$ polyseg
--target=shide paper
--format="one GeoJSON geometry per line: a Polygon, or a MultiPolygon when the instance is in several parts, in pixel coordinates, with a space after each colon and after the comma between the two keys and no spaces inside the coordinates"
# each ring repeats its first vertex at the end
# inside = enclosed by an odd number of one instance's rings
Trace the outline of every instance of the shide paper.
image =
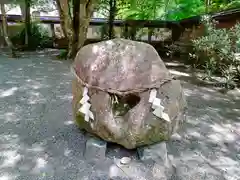
{"type": "Polygon", "coordinates": [[[164,119],[166,121],[170,122],[170,119],[168,114],[164,112],[164,108],[161,104],[161,99],[160,99],[156,97],[157,95],[157,90],[155,89],[153,89],[150,91],[149,102],[152,103],[152,109],[154,109],[153,114],[158,117],[164,119]]]}

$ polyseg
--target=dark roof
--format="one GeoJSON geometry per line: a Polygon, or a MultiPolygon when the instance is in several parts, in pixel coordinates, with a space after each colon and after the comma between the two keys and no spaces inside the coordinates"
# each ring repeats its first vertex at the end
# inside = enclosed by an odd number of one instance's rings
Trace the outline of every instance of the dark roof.
{"type": "MultiPolygon", "coordinates": [[[[224,22],[239,19],[240,21],[240,8],[236,9],[232,9],[219,12],[215,13],[209,13],[209,16],[213,19],[220,22],[224,22]]],[[[201,23],[201,18],[206,14],[202,14],[204,15],[195,16],[181,20],[179,22],[182,26],[186,27],[199,24],[201,23]]]]}
{"type": "MultiPolygon", "coordinates": [[[[201,16],[195,16],[178,21],[155,20],[118,20],[120,19],[114,20],[113,24],[116,26],[125,26],[123,25],[133,26],[131,25],[142,27],[165,27],[170,28],[175,27],[180,25],[185,28],[188,27],[192,27],[193,25],[197,25],[201,23],[201,17],[204,15],[199,15],[201,16]]],[[[209,14],[211,17],[220,22],[224,21],[228,21],[232,19],[240,19],[240,8],[236,9],[233,9],[220,12],[216,13],[213,13],[209,14]]],[[[42,23],[51,24],[58,24],[60,23],[60,19],[59,17],[47,16],[39,16],[40,20],[42,23]]],[[[107,24],[108,20],[104,18],[92,18],[90,22],[90,25],[100,25],[107,24]]],[[[10,22],[21,22],[22,20],[22,16],[20,15],[7,15],[7,20],[10,22]]],[[[0,13],[0,20],[1,22],[1,17],[2,15],[0,13]]]]}
{"type": "MultiPolygon", "coordinates": [[[[174,21],[168,21],[150,20],[122,20],[116,19],[118,20],[114,20],[114,25],[117,26],[122,26],[126,25],[131,26],[134,24],[135,26],[146,27],[167,27],[171,28],[172,26],[176,26],[178,23],[174,21]]],[[[47,16],[41,16],[39,17],[38,17],[42,23],[51,24],[58,24],[60,23],[60,19],[59,17],[47,16]]],[[[104,18],[92,18],[90,22],[90,25],[100,25],[107,24],[108,22],[108,20],[104,18]]],[[[7,15],[7,18],[8,22],[22,22],[22,16],[20,15],[7,15]]],[[[0,22],[1,20],[3,18],[0,18],[0,22]]],[[[0,17],[2,16],[0,13],[0,17]]]]}
{"type": "Polygon", "coordinates": [[[236,8],[238,9],[231,9],[223,11],[218,12],[216,13],[212,13],[212,17],[220,17],[232,15],[240,14],[240,8],[236,8]]]}

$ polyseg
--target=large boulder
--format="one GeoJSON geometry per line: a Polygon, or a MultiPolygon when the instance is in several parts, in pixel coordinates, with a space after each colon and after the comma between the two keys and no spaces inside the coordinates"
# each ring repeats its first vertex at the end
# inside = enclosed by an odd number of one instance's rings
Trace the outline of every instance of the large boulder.
{"type": "Polygon", "coordinates": [[[186,102],[180,82],[180,81],[173,79],[155,49],[150,45],[146,43],[117,38],[117,39],[110,40],[84,46],[78,53],[72,66],[72,70],[76,77],[73,81],[73,110],[74,116],[79,127],[109,142],[117,143],[129,149],[151,144],[168,139],[176,131],[183,120],[186,107],[186,102]]]}

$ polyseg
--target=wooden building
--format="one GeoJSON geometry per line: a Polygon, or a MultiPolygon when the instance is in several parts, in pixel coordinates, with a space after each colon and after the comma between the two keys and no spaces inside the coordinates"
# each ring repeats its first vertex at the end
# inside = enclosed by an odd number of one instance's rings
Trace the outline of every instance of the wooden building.
{"type": "MultiPolygon", "coordinates": [[[[115,20],[113,23],[116,37],[133,38],[128,35],[134,29],[134,40],[145,41],[152,44],[156,47],[161,48],[163,44],[170,44],[177,41],[181,41],[183,39],[192,39],[201,36],[203,33],[204,27],[201,23],[201,16],[197,16],[185,19],[179,21],[169,21],[151,20],[147,21],[143,20],[115,20]]],[[[33,18],[41,23],[45,24],[49,27],[50,35],[54,40],[53,46],[57,48],[62,48],[67,47],[67,41],[64,37],[61,29],[59,17],[40,16],[33,18]]],[[[222,28],[230,28],[234,26],[240,19],[240,9],[233,9],[235,10],[230,10],[212,14],[210,14],[211,17],[219,22],[217,27],[222,28]]],[[[108,20],[101,18],[93,18],[90,23],[88,34],[88,39],[85,43],[100,41],[104,38],[103,36],[102,29],[108,25],[108,20]]],[[[7,19],[11,26],[9,29],[11,30],[11,27],[23,22],[22,16],[18,15],[7,15],[7,19]]],[[[12,32],[16,32],[15,28],[12,32]]],[[[0,14],[0,21],[2,19],[0,14]]],[[[12,37],[15,34],[11,34],[12,37]]]]}

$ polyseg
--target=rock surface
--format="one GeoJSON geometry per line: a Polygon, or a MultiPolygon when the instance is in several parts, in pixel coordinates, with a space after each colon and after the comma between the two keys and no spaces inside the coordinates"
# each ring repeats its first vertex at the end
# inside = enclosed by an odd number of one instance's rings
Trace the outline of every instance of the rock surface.
{"type": "Polygon", "coordinates": [[[144,145],[152,144],[160,141],[169,139],[171,135],[177,131],[179,126],[184,119],[184,114],[186,107],[186,102],[180,82],[171,78],[169,72],[153,47],[145,43],[121,39],[111,40],[85,46],[78,53],[73,65],[73,72],[76,77],[73,81],[73,110],[75,118],[79,127],[107,141],[117,143],[128,149],[132,149],[144,145]],[[156,98],[160,100],[163,107],[165,115],[169,116],[169,122],[164,120],[164,118],[158,117],[153,114],[154,109],[151,102],[149,102],[149,97],[152,89],[156,90],[156,98]],[[85,87],[88,88],[87,98],[84,94],[85,100],[89,99],[91,106],[88,112],[92,111],[94,119],[85,120],[85,115],[78,110],[83,106],[80,102],[83,97],[85,87]]]}
{"type": "Polygon", "coordinates": [[[168,156],[167,147],[165,142],[163,142],[149,146],[141,147],[137,149],[137,150],[140,160],[145,161],[150,160],[155,161],[159,161],[163,162],[167,161],[168,156]]]}
{"type": "Polygon", "coordinates": [[[85,156],[86,160],[91,161],[97,160],[97,161],[101,160],[100,161],[105,159],[105,155],[107,147],[107,143],[106,142],[94,137],[90,137],[92,138],[88,138],[85,145],[84,158],[85,156]]]}
{"type": "Polygon", "coordinates": [[[171,179],[173,175],[175,175],[176,168],[174,163],[173,161],[173,157],[169,155],[168,154],[167,146],[165,142],[161,142],[153,145],[142,147],[141,147],[137,149],[140,160],[145,164],[154,164],[155,169],[159,169],[152,175],[158,177],[159,179],[164,180],[171,179]]]}

